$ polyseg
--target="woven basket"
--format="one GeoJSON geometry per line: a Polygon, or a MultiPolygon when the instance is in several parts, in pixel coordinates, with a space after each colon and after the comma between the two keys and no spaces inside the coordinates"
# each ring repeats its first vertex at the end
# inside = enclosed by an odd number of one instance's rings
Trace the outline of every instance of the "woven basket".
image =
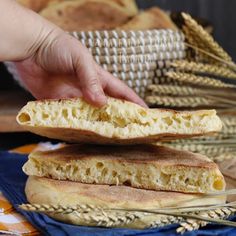
{"type": "Polygon", "coordinates": [[[146,31],[104,31],[74,32],[71,34],[83,43],[89,50],[92,54],[96,62],[102,66],[105,69],[128,84],[132,88],[142,97],[144,98],[148,85],[152,84],[159,80],[170,66],[168,62],[172,60],[181,59],[185,58],[186,53],[185,51],[184,36],[180,31],[164,30],[148,30],[146,31]]]}
{"type": "MultiPolygon", "coordinates": [[[[147,86],[161,80],[161,78],[169,67],[169,63],[171,60],[184,59],[186,54],[184,40],[184,35],[180,31],[164,30],[148,30],[146,31],[100,31],[78,32],[72,32],[71,34],[79,40],[87,47],[92,54],[96,62],[108,71],[125,82],[129,86],[135,90],[144,99],[147,88],[147,86]]],[[[16,80],[21,81],[13,64],[11,63],[6,63],[7,68],[13,75],[16,80]]]]}

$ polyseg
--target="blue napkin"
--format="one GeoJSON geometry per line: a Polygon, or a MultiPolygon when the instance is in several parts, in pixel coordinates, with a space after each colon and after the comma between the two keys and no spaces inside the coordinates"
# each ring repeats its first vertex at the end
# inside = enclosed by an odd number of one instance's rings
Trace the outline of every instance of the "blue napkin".
{"type": "MultiPolygon", "coordinates": [[[[27,177],[22,171],[22,166],[27,160],[27,155],[23,155],[6,152],[0,152],[0,189],[8,200],[12,203],[14,207],[32,223],[37,229],[43,233],[43,235],[62,236],[72,235],[75,236],[134,236],[138,235],[147,236],[154,236],[169,235],[167,236],[177,235],[176,230],[177,224],[173,225],[156,229],[139,230],[125,229],[119,229],[96,227],[90,227],[76,226],[59,222],[50,218],[43,214],[41,214],[23,211],[18,208],[18,204],[27,203],[26,197],[24,193],[24,188],[27,177]]],[[[211,236],[222,235],[228,236],[231,235],[236,235],[236,228],[220,226],[211,224],[203,229],[197,231],[189,232],[184,233],[185,236],[207,235],[211,236]]]]}

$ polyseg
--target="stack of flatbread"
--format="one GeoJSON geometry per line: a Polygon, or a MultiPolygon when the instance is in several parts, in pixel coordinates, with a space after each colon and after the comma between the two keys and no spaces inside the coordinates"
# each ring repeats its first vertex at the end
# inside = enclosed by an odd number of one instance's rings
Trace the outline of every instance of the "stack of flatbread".
{"type": "Polygon", "coordinates": [[[100,30],[110,30],[114,29],[133,30],[170,29],[176,29],[175,25],[170,18],[169,15],[157,7],[151,8],[139,13],[135,0],[36,0],[16,0],[21,4],[39,13],[40,15],[67,31],[77,31],[100,30]]]}
{"type": "MultiPolygon", "coordinates": [[[[57,150],[43,151],[37,151],[30,154],[28,162],[24,165],[23,170],[29,177],[25,190],[28,201],[33,204],[48,204],[68,206],[72,207],[84,205],[91,205],[105,209],[115,209],[117,213],[137,209],[160,209],[174,207],[220,204],[226,202],[224,197],[214,197],[205,194],[218,192],[225,189],[225,181],[216,164],[206,157],[201,155],[154,145],[156,141],[203,135],[220,131],[222,123],[214,110],[188,111],[177,112],[179,111],[156,109],[147,109],[126,101],[108,98],[108,104],[100,109],[90,105],[81,99],[59,100],[49,100],[29,102],[19,113],[17,117],[18,123],[30,131],[40,135],[77,144],[69,144],[57,150]]],[[[146,214],[128,221],[117,221],[116,227],[123,227],[142,228],[149,227],[163,215],[146,214]]],[[[49,212],[50,216],[62,221],[74,224],[96,226],[98,222],[93,218],[80,217],[74,212],[65,214],[49,212]]],[[[106,226],[106,222],[100,222],[99,225],[106,226]]]]}

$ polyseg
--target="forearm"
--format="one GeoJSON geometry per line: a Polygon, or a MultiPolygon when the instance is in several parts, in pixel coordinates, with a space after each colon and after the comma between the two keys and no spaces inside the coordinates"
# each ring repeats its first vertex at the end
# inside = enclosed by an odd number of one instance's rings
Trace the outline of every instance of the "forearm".
{"type": "Polygon", "coordinates": [[[18,4],[13,0],[1,0],[0,3],[0,61],[5,61],[9,60],[13,61],[22,60],[27,58],[33,55],[39,49],[46,39],[50,40],[49,34],[53,39],[53,34],[58,34],[61,30],[57,27],[44,19],[35,13],[23,7],[18,4]]]}

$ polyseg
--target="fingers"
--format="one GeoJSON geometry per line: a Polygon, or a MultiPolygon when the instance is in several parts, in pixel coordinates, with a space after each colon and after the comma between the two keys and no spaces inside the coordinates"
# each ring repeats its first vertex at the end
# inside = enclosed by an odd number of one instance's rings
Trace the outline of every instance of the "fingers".
{"type": "MultiPolygon", "coordinates": [[[[52,99],[56,99],[73,98],[82,97],[82,92],[78,89],[73,86],[63,84],[65,85],[58,87],[53,87],[55,88],[51,91],[50,95],[48,94],[46,98],[52,99]]],[[[40,99],[42,99],[41,97],[40,99]]]]}
{"type": "Polygon", "coordinates": [[[97,68],[99,76],[101,79],[104,90],[105,91],[107,95],[117,98],[122,99],[133,102],[142,106],[146,108],[147,106],[145,102],[130,88],[124,83],[120,80],[116,78],[108,72],[106,71],[102,68],[97,65],[97,68]]]}
{"type": "Polygon", "coordinates": [[[78,86],[81,90],[85,100],[90,103],[96,106],[100,107],[106,104],[107,100],[107,99],[105,95],[97,72],[95,63],[92,57],[88,51],[88,50],[82,47],[80,47],[79,54],[80,52],[79,57],[76,61],[75,69],[77,76],[78,86]]]}

